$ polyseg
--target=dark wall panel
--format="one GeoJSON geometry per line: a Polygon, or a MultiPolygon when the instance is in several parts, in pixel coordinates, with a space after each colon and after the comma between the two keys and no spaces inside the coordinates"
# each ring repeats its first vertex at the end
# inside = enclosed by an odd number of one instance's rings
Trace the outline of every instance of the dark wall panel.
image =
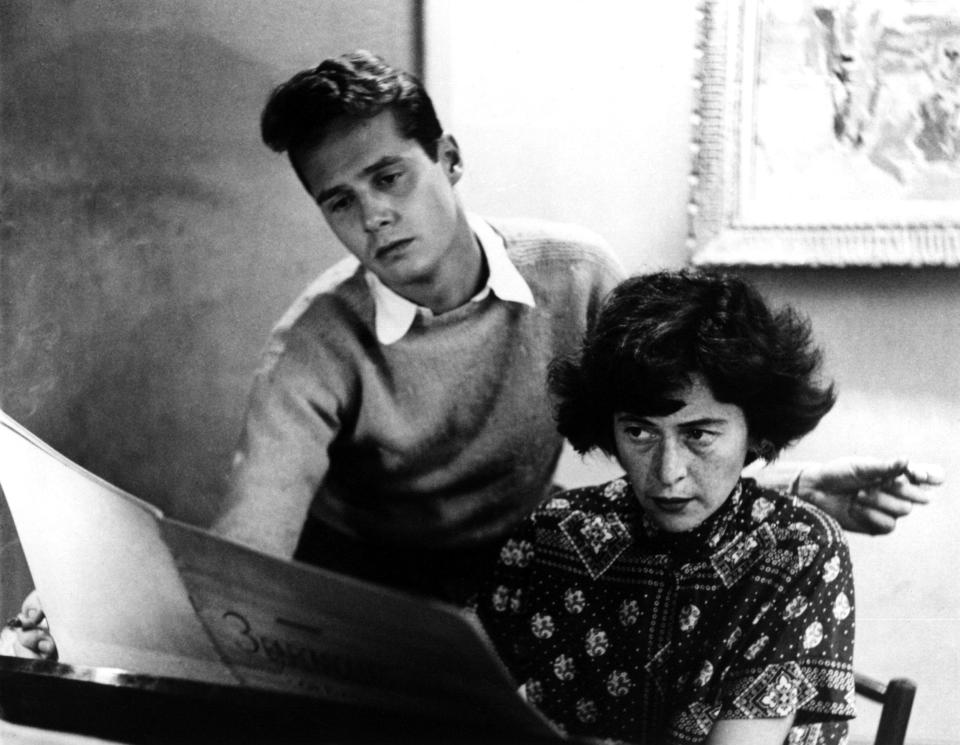
{"type": "Polygon", "coordinates": [[[369,48],[404,66],[415,66],[419,58],[418,3],[393,0],[193,0],[59,1],[1,0],[0,5],[0,190],[0,406],[81,465],[183,519],[204,523],[212,496],[219,495],[238,432],[250,378],[268,330],[308,279],[343,255],[282,158],[259,143],[259,112],[270,88],[301,68],[354,47],[369,48]]]}

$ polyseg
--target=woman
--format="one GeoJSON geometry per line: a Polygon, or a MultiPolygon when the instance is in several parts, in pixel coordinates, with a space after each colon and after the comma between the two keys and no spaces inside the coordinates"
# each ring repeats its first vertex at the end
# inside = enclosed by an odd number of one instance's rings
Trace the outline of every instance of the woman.
{"type": "Polygon", "coordinates": [[[808,324],[789,308],[772,312],[753,288],[733,276],[680,272],[628,279],[609,296],[577,359],[557,361],[551,369],[550,386],[558,401],[558,427],[581,454],[597,448],[617,458],[627,474],[609,483],[563,493],[539,508],[506,544],[478,610],[494,641],[530,701],[569,733],[647,743],[830,743],[842,741],[853,712],[853,587],[849,554],[842,531],[830,517],[793,497],[763,491],[740,475],[744,465],[759,457],[769,461],[813,428],[834,404],[833,388],[818,381],[820,352],[812,346],[808,324]]]}

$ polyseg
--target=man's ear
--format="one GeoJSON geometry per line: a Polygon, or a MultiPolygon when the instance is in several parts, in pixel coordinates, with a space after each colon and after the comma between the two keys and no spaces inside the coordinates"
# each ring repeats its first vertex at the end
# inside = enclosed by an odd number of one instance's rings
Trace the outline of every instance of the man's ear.
{"type": "Polygon", "coordinates": [[[463,175],[463,161],[459,146],[453,135],[448,134],[444,134],[438,142],[437,156],[438,160],[452,185],[456,184],[463,175]]]}

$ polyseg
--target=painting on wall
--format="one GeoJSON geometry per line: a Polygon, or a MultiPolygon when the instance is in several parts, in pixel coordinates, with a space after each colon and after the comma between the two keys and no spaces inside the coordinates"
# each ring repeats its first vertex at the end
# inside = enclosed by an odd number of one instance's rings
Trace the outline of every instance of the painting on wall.
{"type": "Polygon", "coordinates": [[[690,236],[694,263],[752,265],[960,265],[960,4],[952,0],[705,0],[700,9],[701,32],[698,38],[690,236]]]}

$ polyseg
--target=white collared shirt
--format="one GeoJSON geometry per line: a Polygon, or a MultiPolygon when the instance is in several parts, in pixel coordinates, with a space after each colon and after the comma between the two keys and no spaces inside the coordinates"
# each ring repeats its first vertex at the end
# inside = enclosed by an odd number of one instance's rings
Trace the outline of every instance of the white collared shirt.
{"type": "MultiPolygon", "coordinates": [[[[481,302],[492,292],[503,301],[520,303],[535,308],[535,301],[530,287],[509,258],[503,239],[483,219],[468,213],[467,217],[470,227],[477,239],[486,260],[488,271],[487,283],[469,302],[481,302]]],[[[398,294],[385,285],[371,271],[365,271],[364,275],[374,300],[375,310],[375,327],[378,340],[382,345],[390,345],[401,339],[410,329],[418,313],[432,315],[432,311],[416,304],[398,294]]]]}

